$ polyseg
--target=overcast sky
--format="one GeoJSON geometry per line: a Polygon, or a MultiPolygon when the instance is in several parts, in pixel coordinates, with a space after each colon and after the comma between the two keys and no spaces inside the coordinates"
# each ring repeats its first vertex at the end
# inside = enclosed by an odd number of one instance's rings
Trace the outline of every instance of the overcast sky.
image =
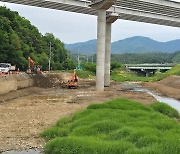
{"type": "MultiPolygon", "coordinates": [[[[67,43],[84,42],[96,38],[97,26],[97,17],[93,16],[74,13],[49,9],[39,8],[33,7],[14,4],[4,3],[0,2],[0,5],[4,5],[14,11],[18,11],[20,15],[31,21],[31,23],[37,27],[42,34],[44,34],[47,32],[52,33],[58,38],[64,42],[67,43]]],[[[122,20],[117,20],[112,27],[112,42],[119,40],[129,37],[136,36],[142,36],[149,37],[158,41],[162,41],[162,42],[176,39],[180,39],[180,28],[176,28],[165,26],[156,25],[122,20]]],[[[180,0],[176,0],[176,1],[180,1],[180,0]]]]}

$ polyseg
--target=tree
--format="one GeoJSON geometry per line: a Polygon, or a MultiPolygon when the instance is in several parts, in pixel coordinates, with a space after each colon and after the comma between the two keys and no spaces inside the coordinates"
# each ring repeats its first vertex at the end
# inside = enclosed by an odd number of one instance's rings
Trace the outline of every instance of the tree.
{"type": "Polygon", "coordinates": [[[44,70],[48,69],[49,51],[49,44],[51,41],[52,45],[52,58],[51,60],[53,69],[68,69],[74,66],[71,58],[68,57],[69,51],[67,51],[64,47],[64,45],[59,39],[55,38],[53,34],[48,33],[43,36],[35,26],[31,25],[30,21],[24,18],[19,16],[18,12],[11,11],[5,7],[0,7],[0,61],[3,62],[8,62],[18,66],[21,69],[26,70],[28,65],[27,60],[29,56],[35,61],[35,65],[42,65],[44,70]]]}

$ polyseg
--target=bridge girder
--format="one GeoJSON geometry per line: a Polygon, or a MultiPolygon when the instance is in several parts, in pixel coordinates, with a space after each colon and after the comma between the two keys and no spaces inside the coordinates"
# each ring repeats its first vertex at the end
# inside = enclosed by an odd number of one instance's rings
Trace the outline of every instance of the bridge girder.
{"type": "MultiPolygon", "coordinates": [[[[180,3],[164,0],[117,0],[115,4],[109,9],[107,10],[107,14],[110,12],[115,12],[119,14],[119,19],[120,19],[143,22],[162,25],[170,26],[175,27],[180,27],[180,3]]],[[[97,10],[93,8],[90,7],[91,1],[87,0],[30,0],[0,0],[0,1],[5,2],[18,4],[27,5],[45,8],[67,11],[86,14],[93,15],[97,15],[97,10]]]]}
{"type": "MultiPolygon", "coordinates": [[[[166,0],[117,0],[113,6],[109,9],[107,10],[107,14],[111,12],[115,12],[119,14],[119,19],[120,19],[143,22],[162,25],[170,26],[175,27],[180,27],[180,3],[166,0]]],[[[45,8],[67,11],[86,14],[93,15],[97,15],[97,10],[93,8],[90,7],[91,3],[91,1],[87,0],[0,0],[0,1],[5,2],[27,5],[45,8]]]]}

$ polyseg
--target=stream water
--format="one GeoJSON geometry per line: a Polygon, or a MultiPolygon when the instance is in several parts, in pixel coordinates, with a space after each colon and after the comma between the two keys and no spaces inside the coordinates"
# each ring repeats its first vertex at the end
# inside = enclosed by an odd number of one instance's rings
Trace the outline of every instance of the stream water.
{"type": "Polygon", "coordinates": [[[144,92],[149,94],[153,96],[157,101],[162,102],[167,104],[175,109],[180,113],[180,101],[176,100],[175,99],[163,96],[161,96],[154,92],[147,89],[142,88],[138,87],[139,88],[133,88],[133,91],[144,92]]]}

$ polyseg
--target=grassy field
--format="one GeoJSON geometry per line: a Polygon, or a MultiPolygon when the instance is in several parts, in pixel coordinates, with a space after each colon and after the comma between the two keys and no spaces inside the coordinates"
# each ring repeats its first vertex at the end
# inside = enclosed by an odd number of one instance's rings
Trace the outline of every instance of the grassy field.
{"type": "Polygon", "coordinates": [[[116,70],[111,73],[111,80],[122,82],[127,81],[142,81],[144,82],[157,81],[161,80],[167,77],[167,76],[174,75],[180,75],[180,64],[178,65],[177,65],[170,70],[164,73],[159,72],[155,73],[155,75],[151,77],[145,77],[136,75],[138,74],[132,73],[131,73],[121,70],[120,71],[116,70]]]}
{"type": "Polygon", "coordinates": [[[78,112],[71,116],[66,118],[61,119],[57,122],[55,126],[44,131],[42,135],[48,142],[45,147],[45,153],[48,154],[180,154],[180,125],[175,118],[179,118],[179,114],[175,111],[164,104],[153,106],[145,106],[137,102],[130,101],[125,99],[116,99],[102,104],[98,104],[90,105],[85,111],[78,112]]]}
{"type": "Polygon", "coordinates": [[[83,79],[90,78],[94,78],[95,77],[95,73],[90,71],[82,70],[78,70],[77,73],[78,77],[82,78],[83,79]]]}

